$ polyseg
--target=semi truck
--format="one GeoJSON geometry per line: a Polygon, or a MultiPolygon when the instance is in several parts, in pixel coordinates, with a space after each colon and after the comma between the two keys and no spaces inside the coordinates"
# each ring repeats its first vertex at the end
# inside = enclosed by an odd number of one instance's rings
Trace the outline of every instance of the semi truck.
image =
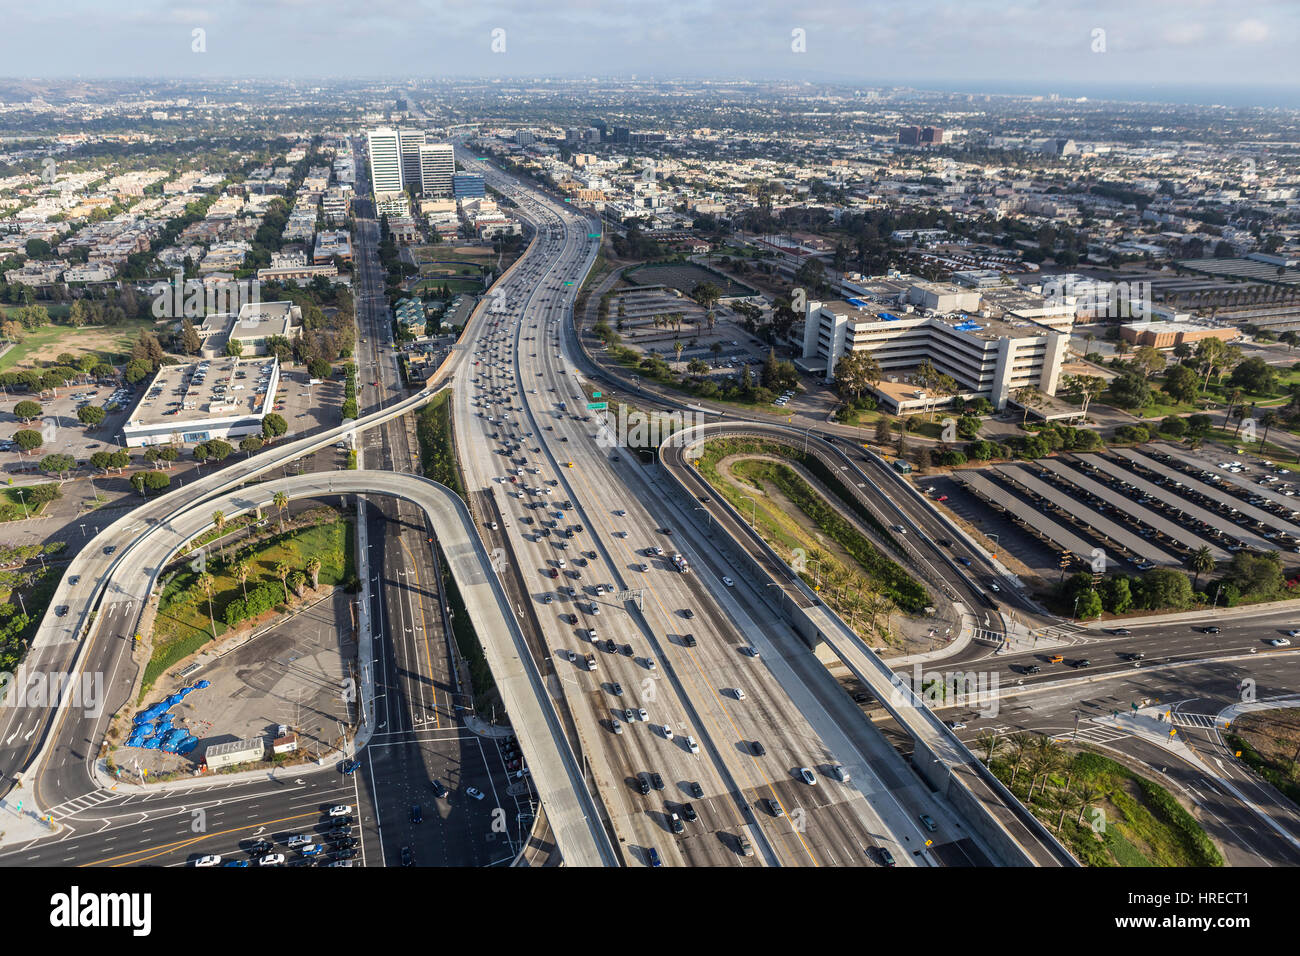
{"type": "Polygon", "coordinates": [[[674,564],[678,571],[682,573],[686,573],[689,572],[689,565],[687,560],[679,553],[675,553],[672,558],[674,564]]]}

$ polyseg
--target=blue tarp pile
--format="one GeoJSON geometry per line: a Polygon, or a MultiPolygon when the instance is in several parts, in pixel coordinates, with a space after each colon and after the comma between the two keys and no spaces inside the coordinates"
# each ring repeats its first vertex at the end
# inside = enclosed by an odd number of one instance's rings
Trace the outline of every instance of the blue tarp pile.
{"type": "Polygon", "coordinates": [[[158,703],[138,713],[133,720],[132,733],[125,746],[129,746],[180,754],[187,753],[196,746],[198,739],[182,728],[173,727],[174,715],[167,712],[194,690],[207,688],[211,683],[203,679],[193,686],[185,687],[158,703]]]}

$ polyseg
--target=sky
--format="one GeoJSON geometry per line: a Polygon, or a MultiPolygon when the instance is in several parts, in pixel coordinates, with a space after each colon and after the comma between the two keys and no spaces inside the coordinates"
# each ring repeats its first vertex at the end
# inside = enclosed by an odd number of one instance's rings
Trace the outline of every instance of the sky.
{"type": "Polygon", "coordinates": [[[796,0],[351,0],[0,0],[5,28],[0,36],[0,74],[12,77],[466,77],[561,76],[718,77],[982,90],[1021,90],[1097,96],[1117,88],[1198,88],[1212,102],[1249,100],[1252,90],[1300,89],[1300,0],[796,0]]]}

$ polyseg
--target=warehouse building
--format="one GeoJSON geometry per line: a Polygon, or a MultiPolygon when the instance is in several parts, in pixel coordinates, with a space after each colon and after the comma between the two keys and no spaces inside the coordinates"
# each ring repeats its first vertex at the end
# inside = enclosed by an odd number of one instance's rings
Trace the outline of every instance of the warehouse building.
{"type": "Polygon", "coordinates": [[[173,444],[196,444],[216,439],[231,441],[250,435],[261,435],[263,418],[273,409],[279,381],[279,363],[274,357],[251,360],[219,358],[184,365],[161,366],[123,427],[122,443],[128,448],[173,444]]]}
{"type": "Polygon", "coordinates": [[[203,358],[225,357],[229,341],[237,341],[241,347],[240,357],[246,358],[268,354],[267,340],[272,337],[292,338],[294,332],[301,324],[301,307],[290,301],[246,303],[241,306],[238,313],[210,314],[196,330],[201,338],[203,358]]]}

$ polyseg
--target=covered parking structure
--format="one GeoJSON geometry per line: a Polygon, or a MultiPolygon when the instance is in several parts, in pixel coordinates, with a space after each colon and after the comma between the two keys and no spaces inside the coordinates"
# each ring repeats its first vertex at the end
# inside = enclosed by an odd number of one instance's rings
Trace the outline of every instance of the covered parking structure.
{"type": "MultiPolygon", "coordinates": [[[[1224,508],[1232,509],[1252,522],[1251,531],[1263,536],[1270,532],[1284,531],[1288,535],[1300,535],[1300,528],[1229,493],[1224,489],[1209,484],[1133,449],[1115,449],[1116,453],[1136,466],[1170,481],[1178,483],[1188,490],[1202,496],[1224,508]]],[[[1222,520],[1240,526],[1235,520],[1227,515],[1221,515],[1222,520]]]]}
{"type": "Polygon", "coordinates": [[[971,492],[1010,517],[1018,524],[1040,539],[1048,542],[1056,548],[1090,561],[1096,546],[1043,514],[978,472],[966,471],[952,476],[963,483],[971,492]]]}
{"type": "Polygon", "coordinates": [[[1181,564],[1180,560],[1157,547],[1150,541],[1118,524],[1099,512],[1066,494],[1059,488],[1042,480],[1023,465],[1001,465],[994,470],[1032,495],[1042,499],[1049,505],[1064,513],[1071,519],[1081,523],[1126,554],[1164,565],[1173,566],[1181,564]]]}
{"type": "Polygon", "coordinates": [[[1093,454],[1079,455],[1079,460],[1153,498],[1164,502],[1195,522],[1200,522],[1245,546],[1272,551],[1275,547],[1261,537],[1248,531],[1220,516],[1181,498],[1171,498],[1169,491],[1147,480],[1101,455],[1093,454]]]}
{"type": "Polygon", "coordinates": [[[1184,549],[1188,554],[1204,546],[1209,546],[1216,561],[1229,559],[1230,554],[1212,541],[1208,541],[1157,512],[1139,505],[1132,499],[1121,495],[1113,489],[1059,460],[1054,458],[1040,459],[1037,464],[1061,480],[1071,484],[1086,493],[1090,493],[1121,512],[1130,516],[1153,530],[1157,536],[1157,540],[1166,539],[1172,547],[1184,549]]]}
{"type": "Polygon", "coordinates": [[[1203,459],[1199,459],[1185,450],[1172,445],[1162,444],[1155,446],[1159,451],[1189,468],[1212,475],[1214,479],[1229,483],[1278,506],[1281,511],[1277,516],[1283,519],[1300,520],[1300,494],[1292,496],[1285,495],[1266,484],[1261,484],[1245,475],[1226,471],[1213,471],[1213,462],[1203,459]]]}

